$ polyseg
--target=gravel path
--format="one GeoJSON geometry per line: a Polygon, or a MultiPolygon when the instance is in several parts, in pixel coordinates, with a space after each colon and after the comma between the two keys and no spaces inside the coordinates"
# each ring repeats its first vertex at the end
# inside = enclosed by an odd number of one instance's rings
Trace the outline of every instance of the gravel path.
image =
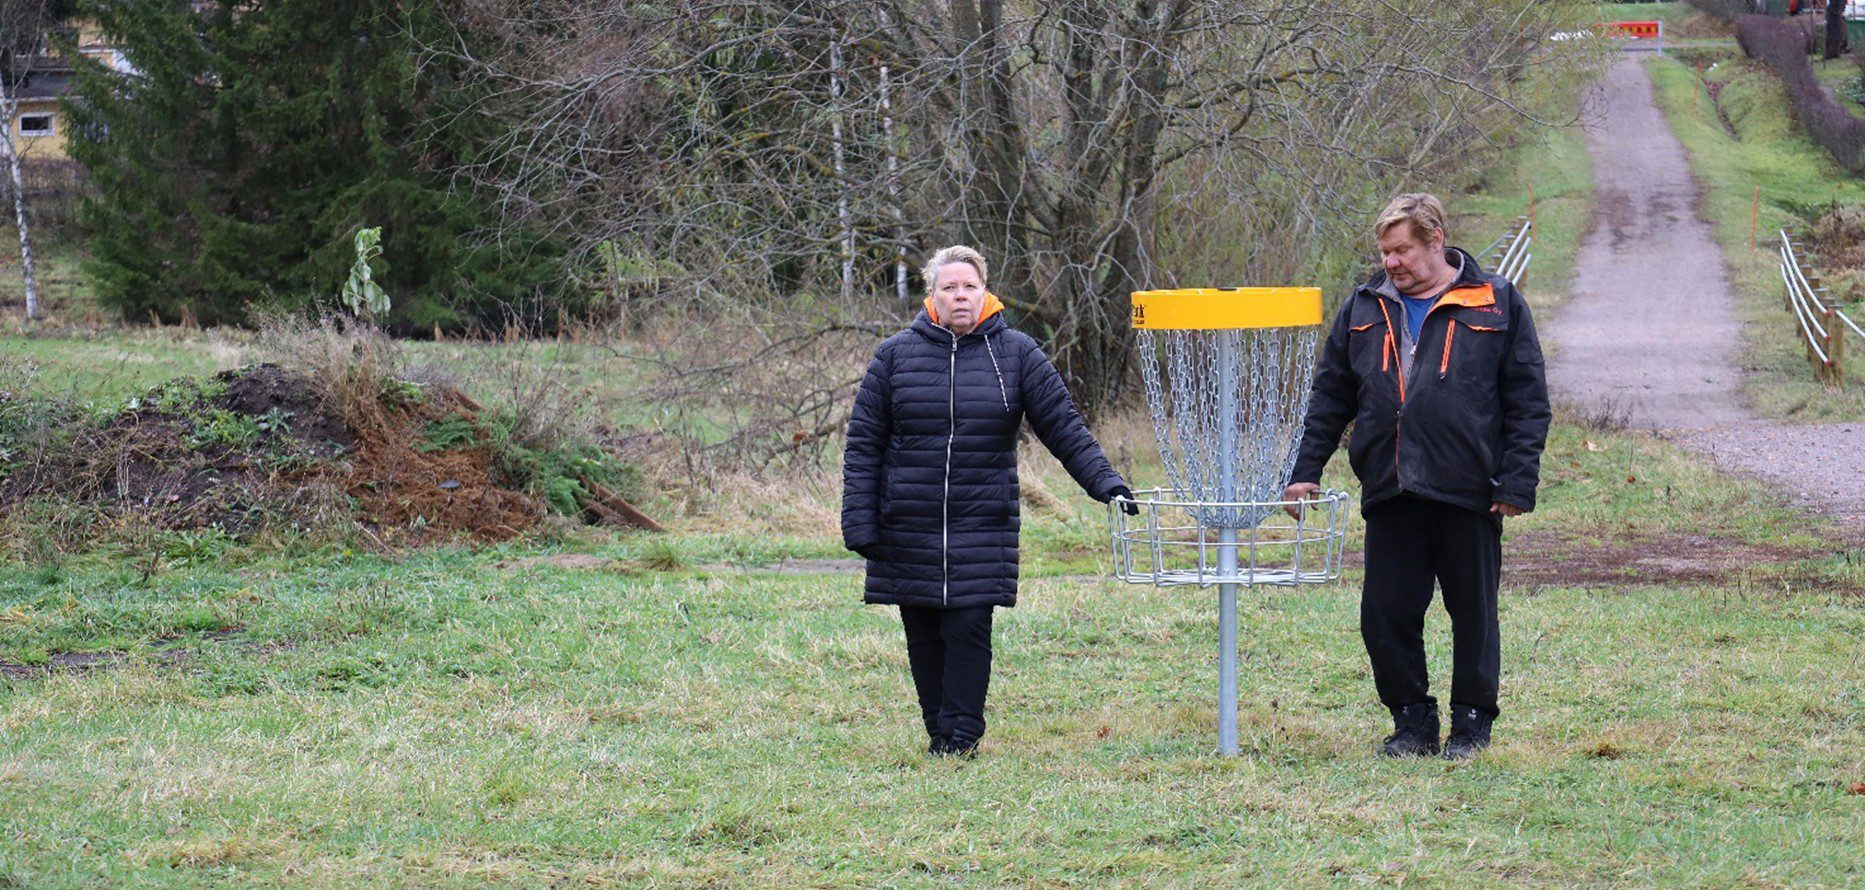
{"type": "Polygon", "coordinates": [[[1635,428],[1655,430],[1713,458],[1725,470],[1760,477],[1844,520],[1865,526],[1865,484],[1834,486],[1833,481],[1865,479],[1865,424],[1785,425],[1755,417],[1740,392],[1740,334],[1724,257],[1698,213],[1702,194],[1690,174],[1685,151],[1654,104],[1650,82],[1639,56],[1628,55],[1589,91],[1587,133],[1597,192],[1594,224],[1578,250],[1572,299],[1541,326],[1553,350],[1548,381],[1554,398],[1589,415],[1623,417],[1635,428]],[[1824,467],[1817,480],[1795,468],[1824,467]]]}

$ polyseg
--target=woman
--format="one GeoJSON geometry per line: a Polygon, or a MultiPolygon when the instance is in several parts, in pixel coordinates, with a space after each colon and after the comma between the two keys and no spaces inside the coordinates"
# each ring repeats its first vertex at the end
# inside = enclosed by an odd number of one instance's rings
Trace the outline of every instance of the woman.
{"type": "Polygon", "coordinates": [[[1016,464],[1016,434],[1023,419],[1089,495],[1102,502],[1132,494],[1083,423],[1058,372],[1032,338],[1007,326],[1000,301],[986,290],[987,262],[970,247],[954,246],[935,252],[922,272],[929,291],[923,314],[878,347],[859,389],[847,434],[842,522],[845,545],[868,560],[864,602],[899,606],[930,754],[972,756],[985,729],[984,706],[990,671],[992,609],[1015,606],[1018,574],[1019,497],[1016,464]]]}

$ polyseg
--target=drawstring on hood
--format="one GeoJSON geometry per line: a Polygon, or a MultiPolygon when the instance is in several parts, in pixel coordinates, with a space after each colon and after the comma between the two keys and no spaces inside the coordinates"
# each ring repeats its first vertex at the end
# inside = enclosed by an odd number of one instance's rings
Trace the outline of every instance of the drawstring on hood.
{"type": "Polygon", "coordinates": [[[985,343],[1000,387],[1000,393],[1005,409],[1009,409],[1006,384],[992,346],[990,336],[987,332],[984,336],[985,343]]]}

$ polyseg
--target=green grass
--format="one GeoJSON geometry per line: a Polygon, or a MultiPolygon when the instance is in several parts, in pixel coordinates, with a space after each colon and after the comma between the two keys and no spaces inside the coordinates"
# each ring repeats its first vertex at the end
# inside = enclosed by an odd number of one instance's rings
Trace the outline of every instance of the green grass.
{"type": "MultiPolygon", "coordinates": [[[[1673,58],[1653,58],[1646,63],[1661,107],[1690,156],[1692,168],[1706,190],[1704,214],[1712,223],[1712,233],[1727,255],[1745,337],[1745,390],[1760,413],[1783,419],[1810,422],[1865,420],[1865,362],[1849,362],[1847,390],[1833,391],[1814,381],[1801,336],[1791,314],[1783,308],[1777,258],[1773,248],[1782,227],[1805,233],[1814,218],[1832,204],[1865,204],[1865,179],[1844,171],[1798,127],[1780,83],[1764,69],[1725,53],[1706,63],[1704,79],[1721,85],[1717,103],[1695,92],[1695,67],[1673,58]],[[1748,247],[1756,188],[1760,199],[1756,249],[1748,247]],[[1717,116],[1718,105],[1734,130],[1734,136],[1717,116]]],[[[1865,347],[1854,336],[1847,345],[1853,354],[1865,347]]],[[[1854,318],[1865,313],[1865,307],[1854,304],[1854,318]]]]}
{"type": "Polygon", "coordinates": [[[1699,14],[1685,2],[1662,2],[1658,3],[1598,3],[1596,17],[1601,21],[1634,21],[1663,20],[1667,29],[1695,19],[1699,14]]]}
{"type": "Polygon", "coordinates": [[[39,390],[102,404],[116,402],[181,376],[203,376],[242,365],[250,358],[243,344],[249,337],[234,331],[199,332],[168,328],[160,329],[111,327],[93,333],[73,332],[42,335],[0,334],[0,360],[35,382],[39,390]]]}
{"type": "Polygon", "coordinates": [[[1865,117],[1865,107],[1852,97],[1851,90],[1856,86],[1862,69],[1856,56],[1848,56],[1826,61],[1815,55],[1809,56],[1816,79],[1831,89],[1836,99],[1855,116],[1865,117]]]}
{"type": "MultiPolygon", "coordinates": [[[[53,323],[75,323],[97,317],[96,304],[83,273],[81,251],[68,241],[51,240],[42,233],[35,243],[34,263],[42,321],[53,323]]],[[[4,207],[4,235],[0,237],[0,306],[6,307],[0,318],[7,327],[16,327],[24,323],[24,278],[11,203],[4,207]]]]}
{"type": "MultiPolygon", "coordinates": [[[[1175,884],[1367,881],[1848,885],[1865,879],[1865,800],[1846,788],[1865,779],[1865,672],[1856,661],[1865,610],[1839,587],[1865,588],[1865,553],[1844,550],[1799,567],[1791,590],[1761,565],[1718,586],[1504,582],[1505,711],[1493,751],[1470,765],[1382,762],[1371,750],[1386,728],[1359,647],[1354,573],[1341,584],[1245,596],[1240,758],[1214,757],[1214,627],[1211,592],[1125,586],[1066,573],[1106,573],[1091,506],[1051,463],[1031,460],[1026,474],[1065,503],[1060,511],[1025,511],[1032,559],[1020,607],[1000,613],[990,732],[978,761],[941,763],[923,756],[900,635],[892,610],[860,606],[858,575],[782,575],[767,566],[839,553],[834,533],[784,534],[774,518],[715,531],[700,517],[664,537],[588,538],[572,548],[610,561],[591,569],[553,567],[549,546],[427,551],[398,559],[337,552],[265,553],[221,540],[157,541],[162,564],[128,552],[81,555],[56,565],[0,564],[0,660],[40,664],[67,652],[120,652],[121,667],[0,681],[0,882],[40,887],[141,883],[536,885],[546,883],[908,884],[1175,884]]],[[[1814,543],[1830,534],[1656,440],[1562,424],[1549,448],[1543,511],[1510,526],[1511,548],[1549,528],[1610,539],[1635,530],[1711,542],[1814,543]]],[[[1448,661],[1447,621],[1434,614],[1427,641],[1439,677],[1448,661]]],[[[1134,422],[1107,437],[1114,451],[1141,451],[1134,422]]],[[[832,506],[832,483],[799,495],[832,506]]]]}
{"type": "MultiPolygon", "coordinates": [[[[1569,293],[1578,243],[1590,219],[1594,200],[1591,167],[1584,136],[1577,124],[1533,129],[1507,154],[1505,162],[1496,165],[1493,177],[1455,200],[1456,227],[1465,234],[1453,239],[1475,252],[1508,229],[1515,218],[1528,215],[1532,194],[1534,223],[1533,257],[1524,280],[1518,283],[1537,309],[1545,310],[1564,303],[1569,293]]],[[[1479,262],[1489,262],[1488,256],[1478,256],[1479,262]]]]}

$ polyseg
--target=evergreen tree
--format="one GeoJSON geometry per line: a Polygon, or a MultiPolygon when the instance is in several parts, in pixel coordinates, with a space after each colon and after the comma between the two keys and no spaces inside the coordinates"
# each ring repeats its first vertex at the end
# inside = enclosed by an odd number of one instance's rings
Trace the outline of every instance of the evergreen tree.
{"type": "Polygon", "coordinates": [[[452,40],[439,0],[295,0],[127,3],[87,0],[81,6],[124,51],[135,72],[123,76],[94,63],[81,67],[69,113],[78,126],[72,154],[90,170],[97,191],[84,207],[100,298],[132,318],[193,316],[206,323],[238,322],[257,306],[292,308],[333,301],[350,264],[355,231],[381,225],[384,256],[376,263],[377,279],[396,299],[387,323],[403,329],[502,323],[513,313],[536,319],[553,299],[558,268],[551,245],[536,237],[479,238],[497,223],[485,204],[449,186],[448,173],[484,142],[455,111],[472,97],[459,90],[445,60],[421,57],[422,39],[452,40]]]}

